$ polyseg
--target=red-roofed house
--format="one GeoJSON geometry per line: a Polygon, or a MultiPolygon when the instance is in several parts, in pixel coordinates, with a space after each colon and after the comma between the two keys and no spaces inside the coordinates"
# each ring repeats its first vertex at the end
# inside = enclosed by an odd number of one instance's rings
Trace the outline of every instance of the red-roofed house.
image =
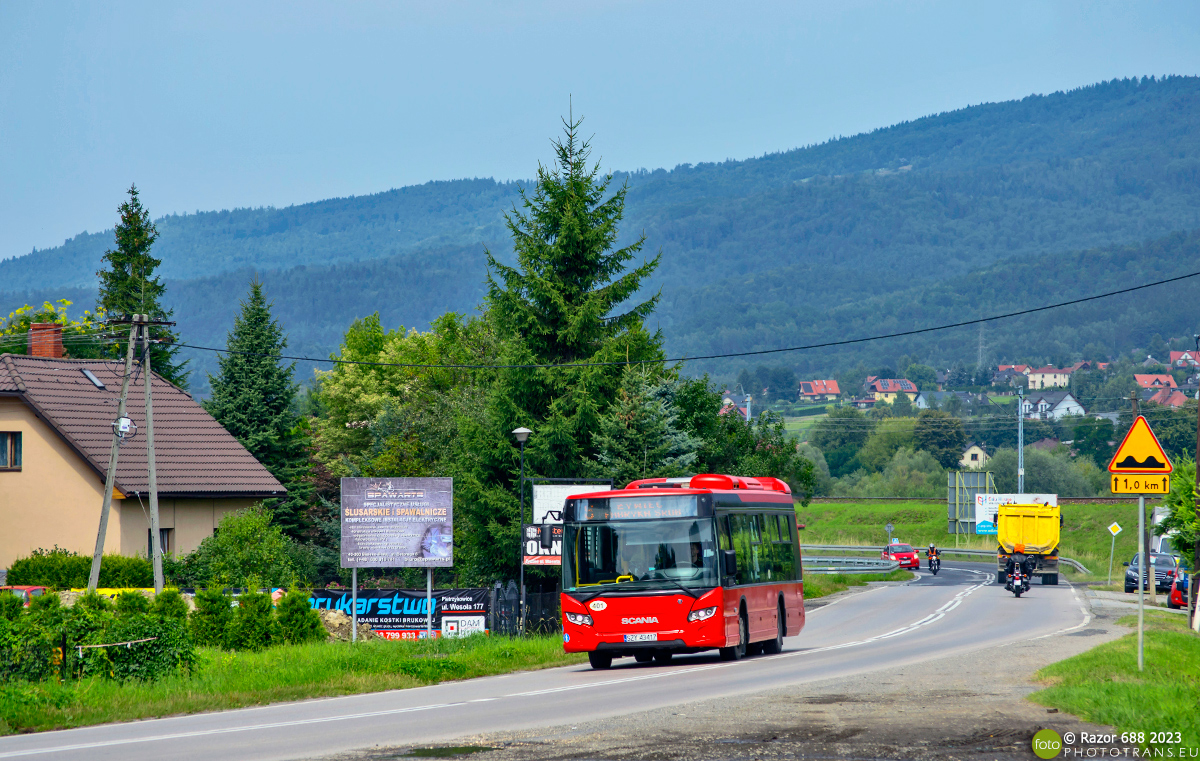
{"type": "MultiPolygon", "coordinates": [[[[95,545],[123,369],[116,361],[63,359],[59,343],[47,356],[0,354],[0,527],[0,569],[35,549],[59,547],[90,556],[95,545]]],[[[164,551],[182,554],[195,549],[226,513],[245,508],[264,499],[283,496],[287,491],[237,440],[184,391],[152,373],[158,494],[160,501],[160,527],[164,551]]],[[[138,427],[135,437],[120,447],[111,509],[104,552],[146,556],[149,542],[147,459],[143,402],[146,374],[138,373],[130,384],[127,414],[138,427]]]]}
{"type": "Polygon", "coordinates": [[[1033,370],[1028,373],[1029,383],[1029,389],[1065,388],[1069,386],[1072,370],[1068,368],[1056,368],[1049,366],[1033,370]]]}
{"type": "Polygon", "coordinates": [[[880,379],[870,382],[868,389],[876,401],[883,401],[889,403],[893,403],[899,393],[904,393],[911,402],[918,393],[917,387],[909,379],[880,379]]]}
{"type": "Polygon", "coordinates": [[[1173,367],[1183,368],[1194,367],[1200,367],[1200,356],[1194,351],[1170,351],[1170,365],[1173,367]]]}
{"type": "Polygon", "coordinates": [[[1028,374],[1032,368],[1028,365],[1020,364],[1021,365],[1005,364],[998,365],[998,372],[1002,372],[1006,370],[1010,370],[1024,374],[1028,374]]]}
{"type": "Polygon", "coordinates": [[[1134,376],[1137,383],[1143,388],[1151,389],[1158,388],[1177,388],[1177,384],[1172,376],[1168,374],[1135,374],[1134,376]]]}
{"type": "Polygon", "coordinates": [[[1150,397],[1147,401],[1154,402],[1161,405],[1176,408],[1181,407],[1187,401],[1188,397],[1182,392],[1176,389],[1170,388],[1163,388],[1150,397]]]}
{"type": "Polygon", "coordinates": [[[814,380],[812,381],[801,381],[799,388],[799,398],[808,401],[819,401],[823,400],[830,401],[836,400],[841,394],[837,380],[814,380]]]}

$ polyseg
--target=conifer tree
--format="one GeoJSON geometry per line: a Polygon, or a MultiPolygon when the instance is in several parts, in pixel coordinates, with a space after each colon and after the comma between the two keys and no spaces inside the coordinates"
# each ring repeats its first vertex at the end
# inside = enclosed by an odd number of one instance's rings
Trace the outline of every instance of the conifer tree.
{"type": "MultiPolygon", "coordinates": [[[[136,186],[132,184],[128,191],[129,199],[119,206],[120,219],[115,229],[115,248],[106,251],[101,260],[108,266],[98,272],[99,284],[97,310],[102,311],[110,318],[135,314],[148,314],[152,320],[168,320],[174,313],[160,305],[165,288],[154,272],[162,262],[151,255],[150,250],[158,235],[149,213],[141,204],[136,186]]],[[[187,362],[174,359],[178,349],[174,346],[177,336],[168,326],[155,326],[150,329],[151,337],[161,342],[151,345],[151,366],[154,371],[176,385],[185,388],[187,381],[187,362]]],[[[121,337],[111,349],[113,357],[124,357],[127,340],[121,337]]]]}
{"type": "Polygon", "coordinates": [[[295,363],[283,365],[278,357],[288,345],[281,324],[273,318],[260,281],[251,281],[248,297],[241,302],[242,310],[227,338],[228,353],[218,356],[219,373],[208,377],[213,393],[203,406],[219,422],[289,490],[286,498],[268,502],[277,522],[289,536],[298,537],[302,529],[302,516],[312,489],[307,480],[308,464],[304,438],[297,428],[297,419],[291,408],[298,387],[293,380],[295,363]]]}
{"type": "Polygon", "coordinates": [[[600,421],[595,439],[598,452],[595,460],[589,463],[588,471],[591,476],[612,478],[614,483],[622,485],[636,479],[656,477],[675,477],[684,475],[697,459],[697,451],[703,442],[679,428],[677,411],[672,403],[673,388],[671,383],[652,383],[645,370],[633,366],[625,368],[615,401],[600,421]]]}
{"type": "Polygon", "coordinates": [[[518,455],[509,432],[520,425],[534,430],[525,450],[527,476],[582,477],[596,454],[594,433],[621,385],[622,367],[598,363],[627,361],[662,364],[662,336],[645,330],[644,319],[656,308],[659,296],[629,305],[660,262],[658,256],[635,267],[629,267],[644,245],[644,235],[625,247],[616,247],[628,187],[609,190],[611,179],[590,162],[590,145],[579,137],[580,120],[565,120],[564,139],[554,141],[555,161],[551,167],[539,167],[535,189],[521,192],[521,207],[506,216],[516,256],[515,267],[502,264],[488,251],[487,319],[494,324],[501,348],[498,365],[596,363],[588,367],[509,368],[497,371],[483,416],[462,419],[460,445],[466,453],[464,472],[455,476],[462,529],[456,550],[482,582],[516,572],[513,552],[518,540],[518,455]]]}

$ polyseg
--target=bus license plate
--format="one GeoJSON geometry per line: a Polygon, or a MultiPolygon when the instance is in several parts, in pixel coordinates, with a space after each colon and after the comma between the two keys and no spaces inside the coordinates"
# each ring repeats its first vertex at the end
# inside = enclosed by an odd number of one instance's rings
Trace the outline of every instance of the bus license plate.
{"type": "Polygon", "coordinates": [[[657,641],[658,637],[657,633],[641,633],[639,634],[630,634],[624,635],[624,642],[646,642],[657,641]]]}

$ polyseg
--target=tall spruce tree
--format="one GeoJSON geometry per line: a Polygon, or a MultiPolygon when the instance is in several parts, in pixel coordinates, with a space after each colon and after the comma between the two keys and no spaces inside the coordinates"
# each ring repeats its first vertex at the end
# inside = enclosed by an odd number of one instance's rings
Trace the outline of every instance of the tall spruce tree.
{"type": "MultiPolygon", "coordinates": [[[[659,365],[664,358],[661,335],[648,333],[643,322],[658,304],[658,295],[628,306],[657,266],[660,257],[629,267],[644,245],[644,235],[625,247],[616,247],[628,187],[610,191],[611,178],[589,162],[590,145],[579,137],[580,120],[565,120],[564,138],[554,142],[555,162],[551,167],[539,167],[535,189],[521,192],[521,207],[506,216],[516,255],[516,266],[503,265],[488,251],[489,278],[486,305],[502,347],[497,363],[507,365],[619,362],[625,360],[659,365]]],[[[472,581],[487,582],[514,573],[519,530],[517,477],[520,460],[509,431],[522,425],[535,431],[526,447],[526,474],[553,477],[581,477],[596,454],[595,434],[621,383],[622,367],[595,364],[587,367],[510,368],[497,371],[484,416],[462,418],[459,440],[464,452],[464,472],[455,475],[461,524],[456,550],[472,570],[472,581]]]]}
{"type": "Polygon", "coordinates": [[[298,428],[292,404],[298,388],[293,379],[295,363],[284,365],[279,358],[288,343],[280,323],[272,317],[270,304],[266,300],[261,283],[256,279],[251,282],[248,297],[241,302],[242,310],[227,338],[228,353],[218,357],[219,371],[216,376],[208,375],[213,394],[204,404],[205,409],[219,422],[289,490],[286,498],[267,502],[278,524],[290,536],[299,537],[304,529],[303,515],[313,491],[308,477],[308,459],[304,437],[298,428]]]}
{"type": "MultiPolygon", "coordinates": [[[[158,235],[149,213],[141,204],[136,186],[132,184],[128,192],[129,198],[119,206],[120,219],[115,229],[115,248],[106,251],[101,260],[108,266],[98,272],[99,284],[97,310],[102,311],[110,318],[135,314],[148,314],[152,320],[169,320],[174,313],[160,305],[165,288],[154,272],[162,262],[151,255],[150,250],[158,235]]],[[[187,361],[177,361],[176,334],[167,326],[155,326],[150,329],[151,337],[157,341],[151,348],[151,366],[154,371],[176,385],[185,388],[187,383],[187,361]]],[[[122,336],[111,349],[113,357],[124,357],[128,340],[122,336]]]]}

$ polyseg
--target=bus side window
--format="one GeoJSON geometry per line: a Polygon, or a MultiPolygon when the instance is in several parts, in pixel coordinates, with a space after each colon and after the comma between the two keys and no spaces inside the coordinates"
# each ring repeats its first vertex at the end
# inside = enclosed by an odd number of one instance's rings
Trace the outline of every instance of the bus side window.
{"type": "Polygon", "coordinates": [[[758,545],[755,539],[757,535],[754,524],[754,516],[743,514],[735,514],[728,517],[733,548],[737,555],[737,584],[755,583],[758,579],[756,558],[758,545]]]}
{"type": "Polygon", "coordinates": [[[779,523],[779,543],[775,545],[780,580],[797,580],[798,577],[796,573],[793,533],[790,522],[786,516],[776,516],[779,523]]]}
{"type": "Polygon", "coordinates": [[[761,514],[758,519],[762,528],[760,555],[762,555],[760,581],[776,581],[780,579],[779,568],[776,556],[777,549],[775,544],[778,539],[778,526],[775,514],[761,514]]]}

